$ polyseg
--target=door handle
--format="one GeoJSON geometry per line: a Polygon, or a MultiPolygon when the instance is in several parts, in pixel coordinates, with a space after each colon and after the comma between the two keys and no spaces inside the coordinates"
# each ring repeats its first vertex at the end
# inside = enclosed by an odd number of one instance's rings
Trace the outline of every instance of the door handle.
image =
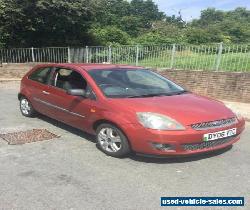
{"type": "Polygon", "coordinates": [[[43,94],[47,95],[51,94],[50,93],[46,91],[42,91],[43,94]]]}

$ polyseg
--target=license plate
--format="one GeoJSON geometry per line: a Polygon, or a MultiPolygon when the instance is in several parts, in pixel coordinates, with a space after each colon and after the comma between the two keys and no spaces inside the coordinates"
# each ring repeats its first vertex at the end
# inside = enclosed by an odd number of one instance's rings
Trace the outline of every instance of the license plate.
{"type": "Polygon", "coordinates": [[[217,132],[204,134],[203,139],[205,141],[211,141],[223,138],[229,137],[235,135],[236,135],[236,128],[232,128],[232,129],[225,130],[217,132]]]}

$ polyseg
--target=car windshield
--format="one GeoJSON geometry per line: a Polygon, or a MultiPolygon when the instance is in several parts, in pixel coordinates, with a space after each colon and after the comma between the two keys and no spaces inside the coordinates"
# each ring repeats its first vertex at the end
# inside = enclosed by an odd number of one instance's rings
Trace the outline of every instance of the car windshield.
{"type": "Polygon", "coordinates": [[[100,88],[107,98],[139,98],[146,97],[165,96],[169,96],[173,95],[182,94],[186,92],[183,88],[179,86],[162,76],[152,71],[145,69],[105,69],[101,70],[100,69],[94,70],[89,71],[89,73],[93,79],[100,88]]]}

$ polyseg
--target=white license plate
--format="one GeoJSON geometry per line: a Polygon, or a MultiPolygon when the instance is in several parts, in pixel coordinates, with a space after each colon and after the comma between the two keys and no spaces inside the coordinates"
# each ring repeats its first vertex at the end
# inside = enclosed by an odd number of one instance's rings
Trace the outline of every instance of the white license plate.
{"type": "Polygon", "coordinates": [[[232,129],[225,130],[217,132],[204,134],[203,139],[205,141],[211,141],[223,138],[229,137],[235,135],[236,135],[236,128],[232,128],[232,129]]]}

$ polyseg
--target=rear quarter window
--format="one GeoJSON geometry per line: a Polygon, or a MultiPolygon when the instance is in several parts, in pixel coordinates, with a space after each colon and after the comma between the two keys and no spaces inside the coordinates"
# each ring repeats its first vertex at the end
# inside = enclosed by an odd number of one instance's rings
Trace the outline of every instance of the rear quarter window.
{"type": "Polygon", "coordinates": [[[31,74],[28,78],[34,81],[36,81],[40,83],[46,84],[48,80],[50,73],[50,67],[46,67],[44,68],[40,68],[36,70],[32,73],[31,74]]]}

